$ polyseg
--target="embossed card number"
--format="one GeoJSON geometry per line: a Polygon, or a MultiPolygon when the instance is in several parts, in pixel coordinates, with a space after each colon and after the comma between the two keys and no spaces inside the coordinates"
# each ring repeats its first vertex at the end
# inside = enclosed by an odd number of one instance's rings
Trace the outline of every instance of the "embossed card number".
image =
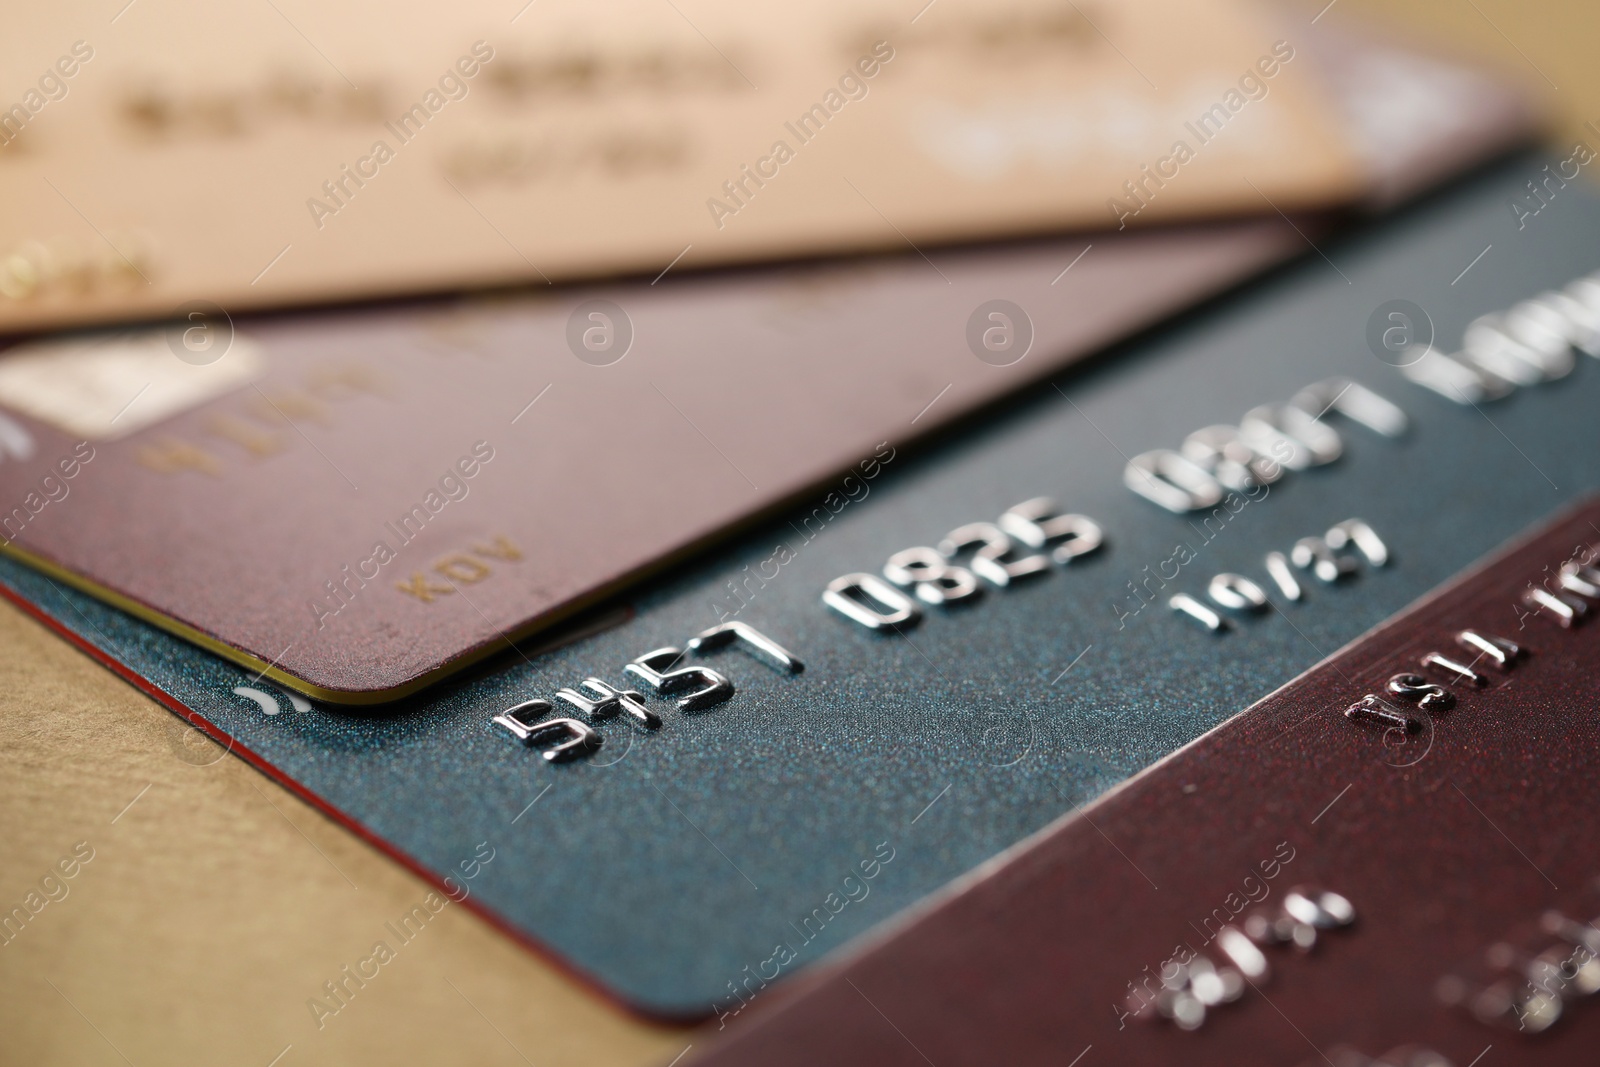
{"type": "Polygon", "coordinates": [[[1520,387],[1563,379],[1574,369],[1574,350],[1600,359],[1600,271],[1576,278],[1560,291],[1552,290],[1522,301],[1503,313],[1489,313],[1476,318],[1464,329],[1460,350],[1453,355],[1416,345],[1421,354],[1397,366],[1403,377],[1463,406],[1503,399],[1520,387]]]}
{"type": "MultiPolygon", "coordinates": [[[[556,710],[550,701],[536,698],[524,701],[493,717],[492,722],[526,745],[538,749],[549,763],[564,762],[595,754],[605,742],[596,725],[621,717],[651,732],[663,726],[661,717],[645,705],[645,696],[637,690],[620,689],[601,678],[588,677],[575,688],[558,689],[555,697],[575,710],[580,717],[543,718],[556,710]]],[[[678,666],[686,651],[669,645],[646,652],[624,666],[624,672],[644,682],[659,697],[673,696],[681,713],[703,712],[730,699],[736,692],[733,682],[720,672],[699,664],[678,666]]],[[[788,674],[799,674],[804,668],[800,660],[781,645],[746,623],[732,620],[702,632],[688,642],[687,651],[703,653],[736,644],[788,674]]]]}
{"type": "Polygon", "coordinates": [[[1334,378],[1312,384],[1296,393],[1287,404],[1265,404],[1247,411],[1237,426],[1222,424],[1202,428],[1188,435],[1178,450],[1160,449],[1133,456],[1124,469],[1124,483],[1130,490],[1170,511],[1181,514],[1210,508],[1222,501],[1226,490],[1244,492],[1279,481],[1285,468],[1298,471],[1331,463],[1343,454],[1343,439],[1323,418],[1335,413],[1390,439],[1399,438],[1408,430],[1408,418],[1399,407],[1366,387],[1348,379],[1334,378]]]}
{"type": "Polygon", "coordinates": [[[846,574],[828,583],[821,600],[840,614],[874,632],[897,632],[922,620],[920,603],[935,606],[957,605],[977,599],[985,589],[979,578],[997,588],[1007,588],[1014,582],[1050,573],[1052,562],[1065,566],[1100,549],[1105,539],[1099,524],[1081,514],[1061,513],[1050,498],[1036,497],[1008,509],[995,523],[975,522],[955,528],[936,547],[918,546],[894,552],[883,566],[883,578],[864,572],[846,574]]]}

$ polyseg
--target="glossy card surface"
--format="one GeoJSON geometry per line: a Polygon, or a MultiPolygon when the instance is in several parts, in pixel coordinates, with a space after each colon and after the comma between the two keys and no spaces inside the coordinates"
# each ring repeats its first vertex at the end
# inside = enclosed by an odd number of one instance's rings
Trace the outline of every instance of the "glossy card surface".
{"type": "Polygon", "coordinates": [[[638,591],[630,618],[543,655],[505,654],[447,685],[377,713],[303,709],[247,672],[8,562],[5,583],[50,618],[188,709],[245,754],[437,879],[487,840],[498,852],[467,901],[624,1001],[655,1014],[696,1017],[740,1009],[747,974],[770,970],[780,942],[793,946],[780,971],[790,975],[1246,708],[1536,522],[1600,487],[1597,369],[1589,355],[1550,356],[1549,378],[1464,404],[1414,382],[1392,363],[1417,354],[1382,343],[1392,300],[1411,301],[1433,325],[1432,381],[1472,321],[1583,277],[1600,265],[1600,201],[1575,184],[1522,229],[1508,203],[1551,159],[1520,156],[1363,232],[1328,242],[1270,279],[1045,384],[928,448],[864,452],[849,480],[721,553],[638,591]],[[1104,531],[1101,549],[947,609],[925,606],[918,626],[876,634],[820,602],[825,587],[846,574],[879,572],[889,557],[1046,494],[1104,531]],[[1331,404],[1317,427],[1336,433],[1342,454],[1327,458],[1325,436],[1282,409],[1258,414],[1317,441],[1327,459],[1197,513],[1173,514],[1128,487],[1129,461],[1292,397],[1331,404]],[[616,705],[592,726],[604,743],[572,761],[552,764],[493,719],[526,700],[555,701],[549,716],[584,717],[557,693],[591,678],[634,689],[661,726],[648,730],[616,705]],[[648,669],[671,669],[656,652],[728,622],[748,623],[805,662],[791,674],[737,647],[688,653],[681,666],[718,671],[736,690],[725,701],[687,713],[648,683],[648,669]],[[1346,547],[1348,574],[1330,585],[1300,570],[1301,600],[1284,601],[1262,560],[1356,517],[1366,521],[1388,549],[1381,567],[1346,547]],[[1180,592],[1204,608],[1213,576],[1248,576],[1272,598],[1275,610],[1233,617],[1219,634],[1166,606],[1180,592]],[[1394,439],[1346,417],[1364,393],[1301,391],[1334,378],[1354,381],[1403,409],[1408,429],[1394,439]]]}

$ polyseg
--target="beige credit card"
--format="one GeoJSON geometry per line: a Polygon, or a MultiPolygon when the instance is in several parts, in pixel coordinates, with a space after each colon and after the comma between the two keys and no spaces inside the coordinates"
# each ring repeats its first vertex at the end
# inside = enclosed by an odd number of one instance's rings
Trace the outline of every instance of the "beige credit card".
{"type": "Polygon", "coordinates": [[[714,0],[465,0],[442,8],[279,0],[220,6],[112,0],[90,6],[38,5],[9,14],[0,57],[0,332],[124,317],[168,316],[195,299],[238,309],[621,273],[648,276],[730,262],[931,244],[1024,232],[1140,225],[1190,216],[1285,211],[1347,199],[1359,184],[1355,153],[1297,35],[1236,0],[954,0],[753,5],[714,0]]]}

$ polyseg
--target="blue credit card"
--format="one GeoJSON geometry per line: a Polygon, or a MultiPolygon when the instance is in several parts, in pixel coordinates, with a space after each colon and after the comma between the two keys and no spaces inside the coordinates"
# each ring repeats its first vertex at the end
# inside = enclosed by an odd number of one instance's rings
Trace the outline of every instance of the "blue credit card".
{"type": "MultiPolygon", "coordinates": [[[[464,676],[387,708],[357,711],[320,707],[10,561],[0,560],[0,579],[21,599],[189,709],[268,769],[435,878],[459,881],[458,862],[487,842],[496,857],[473,878],[467,902],[643,1013],[685,1019],[738,1011],[764,983],[797,971],[1177,749],[1321,660],[1533,522],[1600,488],[1600,370],[1585,353],[1586,277],[1600,265],[1600,199],[1579,185],[1547,183],[1546,159],[1520,156],[1364,231],[1310,245],[1300,262],[911,450],[886,441],[818,500],[640,590],[553,650],[514,649],[464,676]]],[[[1506,629],[1528,605],[1506,604],[1506,629]]]]}

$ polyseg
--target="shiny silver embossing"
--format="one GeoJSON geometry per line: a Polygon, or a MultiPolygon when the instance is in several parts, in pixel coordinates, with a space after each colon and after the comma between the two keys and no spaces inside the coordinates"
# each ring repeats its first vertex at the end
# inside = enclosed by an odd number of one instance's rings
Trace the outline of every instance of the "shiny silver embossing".
{"type": "Polygon", "coordinates": [[[1302,409],[1288,404],[1261,405],[1248,411],[1239,424],[1244,440],[1264,454],[1281,457],[1284,465],[1296,470],[1324,465],[1338,459],[1343,449],[1342,441],[1336,431],[1302,409]]]}
{"type": "Polygon", "coordinates": [[[1254,612],[1263,610],[1268,604],[1266,594],[1257,583],[1239,574],[1226,572],[1214,576],[1209,583],[1207,593],[1214,602],[1226,609],[1243,612],[1254,612]]]}
{"type": "Polygon", "coordinates": [[[1519,386],[1532,385],[1565,377],[1574,367],[1573,353],[1563,331],[1551,330],[1542,316],[1525,309],[1517,319],[1496,314],[1482,315],[1469,324],[1463,334],[1462,348],[1465,355],[1471,362],[1519,386]]]}
{"type": "Polygon", "coordinates": [[[1569,560],[1561,565],[1558,573],[1561,589],[1589,599],[1600,599],[1600,570],[1594,566],[1581,564],[1574,560],[1569,560]]]}
{"type": "Polygon", "coordinates": [[[921,619],[921,610],[917,604],[898,589],[872,573],[856,572],[831,580],[822,595],[824,604],[848,618],[873,631],[896,631],[901,627],[914,625],[921,619]],[[871,604],[860,598],[870,598],[871,604]]]}
{"type": "Polygon", "coordinates": [[[918,599],[935,606],[964,602],[981,594],[981,589],[972,571],[952,563],[937,549],[925,545],[898,551],[890,556],[883,569],[884,576],[898,586],[912,588],[918,599]]]}
{"type": "Polygon", "coordinates": [[[683,694],[677,701],[677,705],[683,712],[697,712],[725,701],[735,694],[735,687],[725,676],[707,667],[697,665],[672,669],[682,657],[682,650],[675,647],[663,647],[643,654],[625,666],[625,671],[643,680],[659,693],[668,695],[683,694]]]}
{"type": "Polygon", "coordinates": [[[1283,552],[1273,551],[1266,554],[1264,564],[1269,575],[1284,597],[1291,601],[1299,601],[1303,595],[1301,587],[1290,566],[1288,557],[1283,552]]]}
{"type": "Polygon", "coordinates": [[[1281,905],[1253,913],[1245,921],[1245,931],[1251,940],[1259,944],[1291,944],[1301,951],[1308,951],[1314,947],[1320,932],[1352,926],[1356,918],[1355,907],[1342,894],[1314,886],[1296,886],[1287,893],[1281,905]]]}
{"type": "Polygon", "coordinates": [[[1523,594],[1522,600],[1525,606],[1534,609],[1536,616],[1552,620],[1564,628],[1570,628],[1581,622],[1587,617],[1589,609],[1587,604],[1570,596],[1554,594],[1544,589],[1535,587],[1528,590],[1523,594]]]}
{"type": "Polygon", "coordinates": [[[542,757],[549,762],[562,762],[592,754],[602,746],[603,740],[597,732],[578,720],[567,718],[537,721],[541,716],[553,711],[552,705],[546,700],[533,699],[516,705],[494,717],[492,721],[506,730],[529,747],[542,747],[553,741],[558,742],[542,750],[542,757]]]}
{"type": "Polygon", "coordinates": [[[998,525],[986,522],[977,522],[964,525],[949,533],[938,545],[938,552],[947,559],[954,560],[969,547],[979,546],[971,561],[971,570],[995,586],[1004,587],[1017,579],[1047,573],[1050,565],[1049,558],[1041,553],[1033,553],[1014,558],[1012,540],[998,525]]]}
{"type": "Polygon", "coordinates": [[[1097,551],[1104,542],[1103,531],[1097,523],[1083,515],[1058,512],[1054,501],[1047,497],[1036,497],[1013,506],[1000,516],[997,524],[1013,538],[1035,549],[1049,549],[1051,557],[1057,563],[1066,564],[1097,551]]]}
{"type": "Polygon", "coordinates": [[[1576,279],[1560,291],[1549,291],[1522,301],[1505,312],[1482,315],[1472,321],[1463,332],[1462,351],[1452,357],[1434,351],[1399,369],[1408,379],[1463,405],[1474,405],[1508,395],[1516,388],[1564,378],[1573,368],[1575,350],[1600,358],[1600,278],[1590,275],[1576,279]]]}
{"type": "Polygon", "coordinates": [[[1352,380],[1341,378],[1330,378],[1306,387],[1292,397],[1290,404],[1319,419],[1332,412],[1356,422],[1388,438],[1401,438],[1409,429],[1409,420],[1400,407],[1379,394],[1352,380]]]}
{"type": "Polygon", "coordinates": [[[1344,715],[1352,721],[1381,728],[1385,730],[1413,731],[1420,727],[1420,721],[1414,716],[1374,694],[1368,694],[1344,709],[1344,715]]]}
{"type": "Polygon", "coordinates": [[[1391,694],[1418,705],[1420,709],[1429,713],[1450,710],[1455,704],[1455,696],[1438,684],[1430,682],[1422,676],[1414,673],[1401,673],[1391,676],[1385,687],[1391,694]]]}
{"type": "Polygon", "coordinates": [[[789,673],[801,673],[805,666],[796,656],[754,627],[739,621],[731,621],[711,628],[697,635],[687,643],[688,651],[703,652],[741,643],[758,653],[760,657],[789,673]]]}
{"type": "Polygon", "coordinates": [[[1429,353],[1416,362],[1400,367],[1401,372],[1407,379],[1459,404],[1466,406],[1497,400],[1509,395],[1515,388],[1513,383],[1481,367],[1464,362],[1462,357],[1448,355],[1436,351],[1429,353]]]}
{"type": "Polygon", "coordinates": [[[1333,891],[1311,887],[1299,886],[1292,889],[1286,894],[1283,904],[1284,912],[1299,921],[1318,929],[1331,929],[1351,925],[1355,919],[1355,909],[1348,899],[1333,891]]]}
{"type": "Polygon", "coordinates": [[[634,690],[619,690],[599,678],[590,677],[581,681],[579,689],[563,688],[556,693],[557,698],[572,706],[592,721],[603,721],[622,713],[649,729],[659,728],[661,719],[643,704],[643,695],[634,690]]]}
{"type": "Polygon", "coordinates": [[[1296,542],[1290,554],[1291,561],[1300,569],[1310,569],[1319,580],[1331,584],[1353,573],[1357,567],[1355,561],[1347,557],[1338,555],[1323,538],[1305,537],[1296,542]]]}
{"type": "Polygon", "coordinates": [[[1214,506],[1221,501],[1225,488],[1209,472],[1177,452],[1164,449],[1144,453],[1132,458],[1125,467],[1124,484],[1136,493],[1172,512],[1181,514],[1214,506]]]}
{"type": "Polygon", "coordinates": [[[1389,552],[1387,546],[1371,526],[1360,518],[1351,518],[1343,521],[1330,528],[1323,537],[1329,548],[1339,551],[1352,543],[1372,567],[1383,567],[1389,562],[1389,552]]]}
{"type": "Polygon", "coordinates": [[[1477,654],[1477,658],[1488,657],[1500,670],[1509,670],[1526,652],[1520,645],[1511,641],[1491,635],[1484,635],[1470,629],[1459,632],[1455,637],[1456,643],[1463,648],[1477,654]]]}
{"type": "Polygon", "coordinates": [[[1180,593],[1172,597],[1168,602],[1171,609],[1195,620],[1213,633],[1220,632],[1226,627],[1226,623],[1219,614],[1189,595],[1180,593]]]}
{"type": "Polygon", "coordinates": [[[1437,671],[1456,683],[1479,688],[1487,683],[1487,679],[1467,665],[1449,658],[1438,652],[1430,652],[1421,657],[1420,661],[1423,667],[1437,671]]]}
{"type": "Polygon", "coordinates": [[[1219,931],[1215,939],[1218,947],[1246,978],[1259,982],[1269,977],[1270,971],[1266,957],[1249,937],[1233,926],[1226,926],[1219,931]]]}
{"type": "Polygon", "coordinates": [[[1225,487],[1241,492],[1277,482],[1283,476],[1283,466],[1270,456],[1259,451],[1244,439],[1238,427],[1221,424],[1202,428],[1188,435],[1179,448],[1183,456],[1209,472],[1225,487]]]}

